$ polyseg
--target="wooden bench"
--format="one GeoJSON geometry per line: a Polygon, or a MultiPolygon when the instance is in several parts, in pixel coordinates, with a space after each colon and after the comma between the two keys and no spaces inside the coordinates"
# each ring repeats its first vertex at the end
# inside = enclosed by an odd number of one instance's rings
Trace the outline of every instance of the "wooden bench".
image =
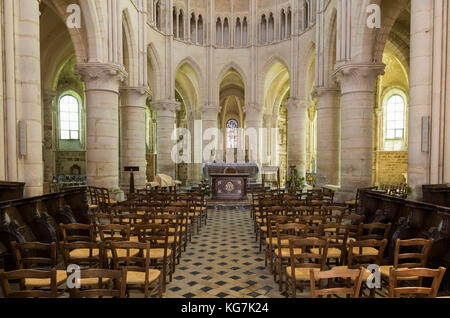
{"type": "Polygon", "coordinates": [[[5,257],[5,262],[4,266],[7,271],[15,268],[15,263],[12,257],[10,242],[15,241],[20,243],[27,242],[37,242],[46,243],[59,242],[59,229],[58,224],[62,223],[65,224],[78,223],[89,224],[90,222],[85,187],[80,187],[57,193],[9,201],[0,202],[0,241],[7,250],[5,257]]]}

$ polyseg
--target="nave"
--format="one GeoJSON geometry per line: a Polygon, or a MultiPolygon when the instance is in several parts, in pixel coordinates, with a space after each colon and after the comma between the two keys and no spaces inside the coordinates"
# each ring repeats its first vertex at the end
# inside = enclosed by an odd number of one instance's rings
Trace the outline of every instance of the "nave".
{"type": "Polygon", "coordinates": [[[9,223],[9,235],[16,236],[16,241],[10,242],[12,253],[0,277],[4,297],[106,297],[231,298],[317,297],[321,293],[335,297],[396,297],[411,293],[429,297],[446,296],[445,287],[439,292],[445,269],[428,256],[436,252],[433,238],[425,238],[418,235],[399,239],[392,236],[391,230],[395,225],[388,218],[357,213],[364,195],[385,195],[372,189],[360,189],[356,201],[341,205],[333,204],[333,193],[322,189],[286,193],[279,189],[255,188],[249,196],[252,203],[250,210],[223,209],[208,209],[205,195],[207,184],[192,189],[167,191],[159,189],[140,190],[126,201],[118,202],[111,200],[107,189],[89,187],[90,201],[85,214],[77,208],[86,188],[79,188],[61,193],[58,199],[66,208],[53,211],[51,197],[39,198],[40,204],[33,203],[36,212],[47,210],[47,216],[42,215],[40,229],[34,223],[22,224],[20,231],[14,230],[18,220],[15,211],[26,214],[22,204],[26,205],[31,202],[9,201],[6,213],[9,223]],[[44,243],[44,227],[57,233],[52,243],[44,243]],[[73,275],[79,269],[80,286],[73,286],[73,275]],[[375,266],[381,271],[378,285],[375,266]],[[411,291],[411,286],[419,286],[411,291]]]}

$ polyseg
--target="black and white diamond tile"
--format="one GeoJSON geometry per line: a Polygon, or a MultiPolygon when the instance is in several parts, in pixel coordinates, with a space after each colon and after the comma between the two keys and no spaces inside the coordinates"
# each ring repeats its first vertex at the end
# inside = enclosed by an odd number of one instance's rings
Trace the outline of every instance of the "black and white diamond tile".
{"type": "Polygon", "coordinates": [[[253,228],[253,223],[248,210],[230,209],[232,210],[209,210],[207,226],[202,228],[198,234],[192,237],[192,241],[188,246],[188,250],[183,256],[180,263],[177,267],[173,281],[169,283],[164,297],[171,298],[230,298],[283,297],[268,270],[264,265],[264,254],[259,251],[259,246],[255,239],[253,228]]]}

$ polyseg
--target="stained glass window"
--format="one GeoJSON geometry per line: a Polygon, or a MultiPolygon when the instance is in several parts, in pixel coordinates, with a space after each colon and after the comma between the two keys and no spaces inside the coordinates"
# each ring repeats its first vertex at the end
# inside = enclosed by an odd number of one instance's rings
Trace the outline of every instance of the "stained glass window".
{"type": "Polygon", "coordinates": [[[226,126],[227,144],[227,148],[238,148],[238,132],[239,126],[238,121],[234,119],[230,119],[229,121],[228,119],[226,126]]]}
{"type": "Polygon", "coordinates": [[[386,106],[386,132],[385,139],[403,139],[405,134],[404,135],[405,129],[405,101],[400,95],[394,95],[388,99],[386,106]]]}
{"type": "Polygon", "coordinates": [[[60,100],[59,105],[60,127],[60,139],[65,140],[79,140],[80,121],[79,118],[79,103],[77,98],[72,95],[64,95],[60,100]]]}

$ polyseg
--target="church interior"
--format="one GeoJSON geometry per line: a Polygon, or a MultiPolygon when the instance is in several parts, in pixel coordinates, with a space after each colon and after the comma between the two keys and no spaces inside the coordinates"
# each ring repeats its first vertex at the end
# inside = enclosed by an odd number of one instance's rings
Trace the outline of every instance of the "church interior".
{"type": "Polygon", "coordinates": [[[402,298],[450,298],[450,87],[450,6],[447,0],[0,0],[0,75],[0,298],[402,298]]]}

